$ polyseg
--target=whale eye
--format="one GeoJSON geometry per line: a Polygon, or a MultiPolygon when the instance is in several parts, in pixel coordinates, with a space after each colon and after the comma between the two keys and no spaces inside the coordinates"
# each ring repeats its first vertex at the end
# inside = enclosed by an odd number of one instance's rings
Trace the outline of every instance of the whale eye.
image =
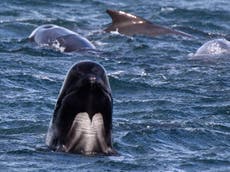
{"type": "Polygon", "coordinates": [[[94,69],[93,67],[91,71],[94,73],[101,74],[102,72],[102,70],[100,68],[96,67],[94,67],[94,69]]]}
{"type": "Polygon", "coordinates": [[[77,72],[78,77],[79,76],[83,76],[85,73],[83,71],[79,70],[77,72]]]}
{"type": "Polygon", "coordinates": [[[80,66],[75,66],[74,72],[77,77],[78,75],[78,77],[83,75],[85,73],[83,72],[82,71],[79,67],[80,66]]]}

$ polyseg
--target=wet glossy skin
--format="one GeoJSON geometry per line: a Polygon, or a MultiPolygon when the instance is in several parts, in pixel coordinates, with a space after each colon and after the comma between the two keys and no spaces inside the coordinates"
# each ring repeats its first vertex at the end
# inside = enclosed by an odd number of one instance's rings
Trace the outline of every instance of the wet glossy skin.
{"type": "Polygon", "coordinates": [[[88,61],[86,62],[81,62],[73,66],[68,73],[60,93],[54,112],[48,132],[46,140],[46,144],[53,150],[66,152],[86,154],[86,155],[99,154],[104,154],[108,155],[116,153],[115,152],[112,147],[112,140],[111,136],[112,124],[112,100],[111,91],[105,71],[101,65],[88,61]]]}
{"type": "Polygon", "coordinates": [[[95,49],[95,46],[88,40],[75,32],[74,32],[63,27],[57,26],[58,25],[47,24],[49,25],[44,25],[40,26],[33,31],[29,37],[30,40],[36,42],[38,45],[43,46],[48,46],[52,48],[57,49],[63,52],[69,52],[76,51],[84,49],[95,49]]]}
{"type": "Polygon", "coordinates": [[[131,35],[138,35],[155,36],[167,34],[174,34],[192,38],[192,36],[186,33],[168,28],[166,27],[157,25],[150,22],[140,17],[121,11],[109,10],[105,11],[109,14],[112,19],[112,24],[105,29],[106,32],[116,31],[122,34],[133,36],[131,35]]]}

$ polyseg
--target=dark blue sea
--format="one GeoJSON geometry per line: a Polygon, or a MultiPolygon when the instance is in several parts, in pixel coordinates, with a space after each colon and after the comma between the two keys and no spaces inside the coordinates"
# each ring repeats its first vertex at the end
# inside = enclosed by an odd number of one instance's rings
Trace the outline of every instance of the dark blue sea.
{"type": "Polygon", "coordinates": [[[51,1],[41,0],[1,0],[0,5],[0,171],[7,172],[84,171],[100,172],[105,171],[130,171],[141,172],[145,171],[176,172],[230,172],[230,55],[224,55],[220,57],[211,59],[194,59],[190,57],[201,45],[210,40],[218,38],[229,38],[230,32],[230,0],[179,0],[175,1],[169,0],[156,1],[146,0],[107,1],[103,0],[71,0],[67,1],[55,0],[51,1]],[[114,99],[113,118],[113,146],[119,152],[119,156],[87,156],[49,151],[45,144],[45,137],[58,95],[60,89],[67,72],[72,65],[83,60],[91,60],[102,64],[108,73],[114,99]],[[43,24],[52,24],[50,23],[68,28],[82,35],[91,41],[96,47],[98,51],[94,52],[83,52],[65,53],[31,44],[26,39],[35,28],[43,24]],[[192,39],[178,36],[169,35],[155,37],[139,36],[130,36],[102,32],[112,20],[106,13],[106,9],[122,10],[142,17],[152,22],[186,32],[194,36],[192,39]]]}

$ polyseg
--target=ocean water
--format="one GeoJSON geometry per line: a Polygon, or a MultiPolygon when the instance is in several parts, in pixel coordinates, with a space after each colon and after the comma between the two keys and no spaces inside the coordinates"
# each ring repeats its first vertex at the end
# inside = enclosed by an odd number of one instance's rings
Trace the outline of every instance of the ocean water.
{"type": "Polygon", "coordinates": [[[8,172],[28,171],[95,171],[134,171],[191,172],[195,171],[220,172],[230,172],[230,55],[224,55],[213,58],[197,59],[190,58],[189,54],[193,53],[204,43],[212,39],[230,37],[230,0],[183,0],[173,1],[169,0],[155,1],[148,0],[124,1],[89,0],[49,1],[41,0],[37,1],[21,0],[1,0],[0,4],[0,171],[8,172]],[[44,142],[47,130],[60,88],[67,72],[71,66],[82,60],[93,60],[103,65],[107,71],[112,89],[114,101],[113,120],[113,138],[114,148],[119,152],[119,156],[87,156],[53,152],[47,149],[44,142]],[[89,39],[97,48],[100,52],[86,52],[64,53],[30,44],[26,39],[37,26],[50,23],[56,24],[75,31],[89,39]],[[160,36],[153,38],[142,36],[129,36],[102,32],[111,21],[110,17],[105,13],[106,9],[113,9],[126,11],[140,16],[158,24],[178,29],[193,35],[195,39],[190,39],[177,36],[160,36]]]}

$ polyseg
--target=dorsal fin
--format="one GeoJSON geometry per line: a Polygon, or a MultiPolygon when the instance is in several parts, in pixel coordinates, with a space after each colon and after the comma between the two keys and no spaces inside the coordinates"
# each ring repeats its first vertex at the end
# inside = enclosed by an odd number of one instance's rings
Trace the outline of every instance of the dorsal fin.
{"type": "Polygon", "coordinates": [[[128,13],[121,11],[117,11],[108,9],[108,10],[105,11],[110,15],[112,19],[112,23],[115,24],[125,22],[132,22],[139,23],[139,24],[148,22],[148,21],[142,18],[128,13]]]}
{"type": "Polygon", "coordinates": [[[106,12],[111,16],[112,20],[112,24],[111,24],[104,30],[107,32],[116,31],[122,34],[130,35],[141,34],[141,35],[154,36],[165,34],[175,34],[184,36],[192,38],[192,36],[186,33],[172,29],[162,26],[155,24],[149,21],[137,16],[121,11],[109,10],[109,8],[106,12]]]}

